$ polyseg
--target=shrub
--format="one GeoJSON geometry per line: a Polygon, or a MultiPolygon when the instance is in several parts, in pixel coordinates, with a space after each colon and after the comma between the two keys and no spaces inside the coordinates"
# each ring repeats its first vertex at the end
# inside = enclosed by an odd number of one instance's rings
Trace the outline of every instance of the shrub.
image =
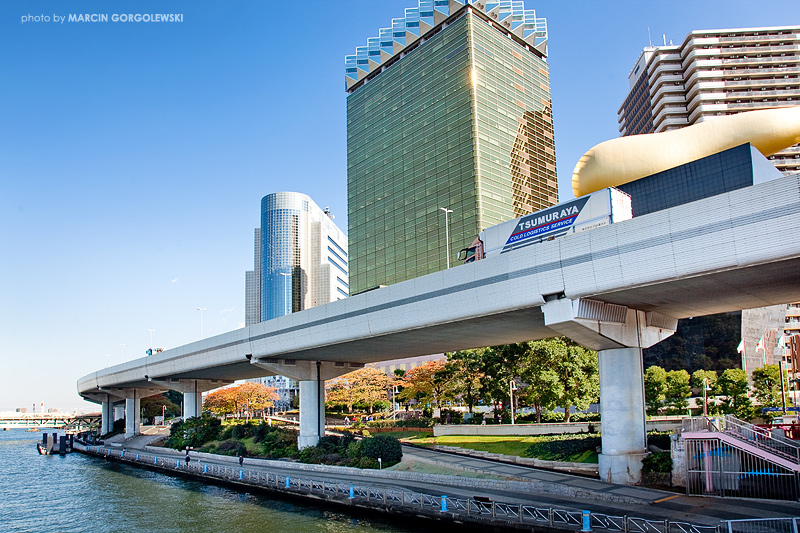
{"type": "Polygon", "coordinates": [[[368,457],[375,459],[381,458],[384,466],[390,466],[400,462],[402,455],[402,448],[398,439],[385,435],[379,435],[368,439],[364,439],[361,444],[361,456],[368,457]]]}
{"type": "Polygon", "coordinates": [[[544,437],[538,442],[531,444],[526,451],[527,457],[539,457],[547,460],[560,461],[567,461],[573,456],[588,451],[594,451],[601,442],[600,436],[584,437],[578,437],[570,435],[551,435],[553,436],[544,437]]]}
{"type": "Polygon", "coordinates": [[[361,454],[361,447],[362,441],[352,441],[348,446],[346,450],[346,455],[351,458],[355,459],[360,458],[361,454]]]}
{"type": "Polygon", "coordinates": [[[672,471],[672,460],[669,452],[653,452],[643,459],[642,464],[642,472],[659,472],[668,473],[672,471]]]}
{"type": "Polygon", "coordinates": [[[225,455],[232,455],[236,454],[239,450],[240,443],[233,439],[229,439],[221,442],[216,446],[217,453],[225,455]]]}
{"type": "Polygon", "coordinates": [[[175,449],[183,449],[186,447],[198,448],[206,443],[218,439],[221,426],[220,420],[207,414],[204,414],[200,417],[194,417],[173,425],[170,431],[170,436],[165,442],[165,446],[175,449]]]}

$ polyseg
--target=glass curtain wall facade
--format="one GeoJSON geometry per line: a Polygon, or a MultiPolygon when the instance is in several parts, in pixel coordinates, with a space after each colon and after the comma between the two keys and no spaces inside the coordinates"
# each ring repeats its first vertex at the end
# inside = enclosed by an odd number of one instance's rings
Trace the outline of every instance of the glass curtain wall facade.
{"type": "Polygon", "coordinates": [[[470,244],[481,229],[557,203],[554,141],[548,71],[544,52],[503,30],[503,26],[468,4],[438,25],[413,50],[395,55],[396,60],[370,79],[352,88],[347,100],[348,120],[348,215],[352,288],[353,294],[379,285],[391,284],[447,268],[447,254],[453,264],[458,250],[470,244]],[[445,243],[445,216],[442,207],[453,210],[449,215],[450,243],[445,243]]]}
{"type": "MultiPolygon", "coordinates": [[[[260,250],[260,276],[247,276],[248,284],[246,292],[250,296],[249,279],[259,279],[260,321],[264,321],[312,307],[347,297],[349,290],[347,237],[335,224],[329,211],[321,209],[306,195],[293,192],[280,192],[265,196],[261,203],[261,217],[260,240],[255,249],[260,250]]],[[[254,319],[247,314],[246,323],[254,319]]]]}

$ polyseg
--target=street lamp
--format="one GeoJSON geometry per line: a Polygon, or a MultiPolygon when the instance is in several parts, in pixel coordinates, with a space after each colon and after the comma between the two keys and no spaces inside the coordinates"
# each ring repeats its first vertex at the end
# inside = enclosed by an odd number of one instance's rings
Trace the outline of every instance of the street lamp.
{"type": "Polygon", "coordinates": [[[445,250],[446,256],[446,261],[447,269],[451,268],[450,267],[449,252],[449,221],[448,214],[453,212],[453,210],[448,209],[444,207],[440,207],[440,210],[444,211],[445,215],[446,242],[445,250]]]}
{"type": "Polygon", "coordinates": [[[709,380],[706,376],[703,380],[703,416],[707,418],[707,391],[711,390],[709,386],[709,380]]]}
{"type": "Polygon", "coordinates": [[[510,380],[509,386],[510,396],[510,404],[511,420],[511,424],[514,425],[515,423],[515,415],[514,402],[513,391],[517,389],[516,383],[514,380],[510,380]]]}
{"type": "Polygon", "coordinates": [[[148,328],[147,330],[150,332],[150,347],[152,353],[153,345],[153,332],[156,330],[148,328]]]}
{"type": "Polygon", "coordinates": [[[203,311],[207,310],[204,308],[198,307],[197,310],[200,311],[200,339],[204,338],[203,337],[203,311]]]}
{"type": "Polygon", "coordinates": [[[284,315],[289,314],[289,312],[287,312],[287,278],[291,274],[281,272],[280,275],[283,276],[284,282],[284,315]]]}

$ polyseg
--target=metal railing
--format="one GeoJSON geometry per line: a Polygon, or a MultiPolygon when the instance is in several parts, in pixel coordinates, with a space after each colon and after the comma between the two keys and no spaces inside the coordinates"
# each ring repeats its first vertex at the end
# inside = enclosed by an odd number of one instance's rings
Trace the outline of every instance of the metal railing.
{"type": "MultiPolygon", "coordinates": [[[[195,459],[188,463],[179,456],[172,454],[164,456],[127,450],[113,449],[103,446],[85,446],[89,453],[136,463],[199,476],[246,483],[288,493],[332,496],[339,500],[372,502],[388,507],[403,507],[466,517],[476,520],[496,520],[553,526],[585,531],[596,530],[630,533],[761,533],[755,530],[730,529],[731,525],[708,526],[664,520],[653,520],[628,516],[617,516],[585,511],[575,511],[493,501],[485,497],[455,498],[397,489],[300,477],[266,470],[206,463],[195,459]]],[[[796,531],[774,530],[778,533],[800,533],[796,531]]]]}
{"type": "Polygon", "coordinates": [[[732,415],[725,415],[722,421],[722,426],[721,430],[725,433],[747,443],[758,447],[797,464],[800,464],[800,444],[792,441],[783,437],[773,436],[770,430],[756,426],[738,419],[732,415]]]}
{"type": "Polygon", "coordinates": [[[730,520],[726,522],[727,528],[727,533],[798,533],[798,518],[780,518],[752,519],[730,520]]]}

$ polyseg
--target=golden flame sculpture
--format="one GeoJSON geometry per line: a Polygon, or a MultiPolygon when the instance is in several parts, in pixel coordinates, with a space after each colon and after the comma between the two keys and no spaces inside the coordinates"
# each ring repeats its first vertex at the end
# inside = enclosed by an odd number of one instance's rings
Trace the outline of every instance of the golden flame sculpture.
{"type": "Polygon", "coordinates": [[[717,118],[680,129],[661,133],[627,136],[606,141],[594,146],[580,158],[573,172],[572,183],[573,193],[578,197],[608,187],[621,185],[749,142],[765,156],[772,155],[781,150],[800,142],[800,105],[791,107],[752,111],[717,118]]]}

